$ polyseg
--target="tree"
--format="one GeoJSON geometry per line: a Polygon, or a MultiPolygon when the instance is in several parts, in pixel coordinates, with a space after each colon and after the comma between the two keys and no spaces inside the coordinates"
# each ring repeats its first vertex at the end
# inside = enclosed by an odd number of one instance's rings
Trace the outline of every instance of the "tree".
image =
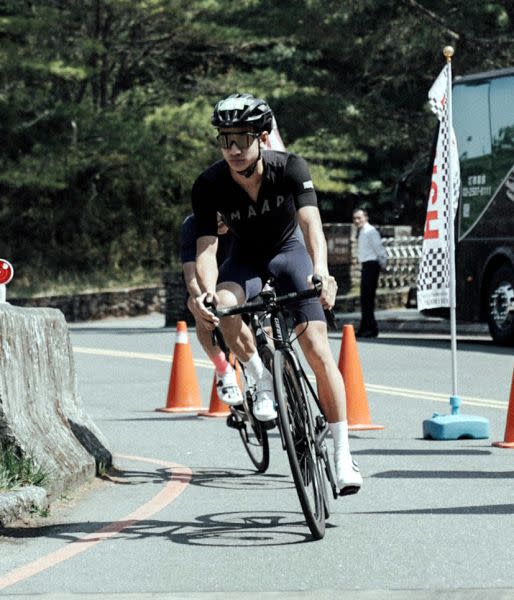
{"type": "Polygon", "coordinates": [[[455,46],[454,71],[457,75],[511,65],[514,58],[514,6],[508,0],[480,3],[440,0],[349,0],[343,3],[335,0],[171,0],[4,0],[0,5],[0,134],[3,142],[0,157],[0,253],[14,260],[18,286],[66,272],[86,282],[105,272],[124,280],[141,271],[156,275],[175,258],[181,219],[190,209],[190,187],[196,175],[218,156],[209,119],[213,102],[237,90],[265,97],[274,108],[286,146],[309,160],[324,217],[347,221],[355,204],[366,204],[378,221],[391,222],[393,187],[403,171],[429,153],[435,121],[427,106],[427,92],[443,65],[442,48],[450,42],[455,46]]]}

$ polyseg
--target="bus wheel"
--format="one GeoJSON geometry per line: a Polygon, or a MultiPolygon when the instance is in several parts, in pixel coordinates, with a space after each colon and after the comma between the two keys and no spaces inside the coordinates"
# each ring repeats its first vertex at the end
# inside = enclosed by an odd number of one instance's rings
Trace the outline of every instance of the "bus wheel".
{"type": "Polygon", "coordinates": [[[507,265],[499,268],[492,276],[488,290],[488,324],[491,335],[495,342],[505,345],[514,345],[514,269],[507,265]]]}

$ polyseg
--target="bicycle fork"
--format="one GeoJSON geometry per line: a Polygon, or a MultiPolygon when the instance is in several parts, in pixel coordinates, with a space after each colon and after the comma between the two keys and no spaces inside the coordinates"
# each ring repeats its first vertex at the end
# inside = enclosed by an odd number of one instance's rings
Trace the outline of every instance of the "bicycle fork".
{"type": "MultiPolygon", "coordinates": [[[[319,410],[322,414],[317,415],[315,419],[314,442],[316,454],[323,462],[327,478],[331,486],[334,499],[338,499],[339,495],[333,472],[331,467],[331,463],[329,458],[326,440],[329,430],[328,423],[323,413],[316,395],[301,365],[298,365],[299,373],[299,378],[307,398],[310,395],[305,392],[307,387],[310,391],[311,398],[315,398],[319,410]]],[[[311,410],[309,406],[308,410],[311,410]]]]}
{"type": "Polygon", "coordinates": [[[324,464],[326,475],[330,483],[332,490],[334,499],[338,499],[339,495],[335,480],[328,455],[328,451],[326,441],[326,437],[329,431],[328,424],[324,416],[320,415],[316,416],[315,439],[315,446],[317,455],[322,458],[324,464]]]}

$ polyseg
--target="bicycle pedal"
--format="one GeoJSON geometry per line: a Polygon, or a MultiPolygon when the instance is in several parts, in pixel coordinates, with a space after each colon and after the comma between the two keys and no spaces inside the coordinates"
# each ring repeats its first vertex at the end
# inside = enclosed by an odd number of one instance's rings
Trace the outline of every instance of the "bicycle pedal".
{"type": "Polygon", "coordinates": [[[238,419],[232,414],[231,414],[227,417],[226,421],[226,425],[230,428],[232,428],[238,430],[245,428],[245,425],[243,421],[238,419]]]}
{"type": "Polygon", "coordinates": [[[276,427],[276,421],[277,420],[273,419],[269,421],[259,421],[261,425],[262,428],[266,430],[270,430],[276,427]]]}
{"type": "Polygon", "coordinates": [[[325,417],[321,415],[317,415],[315,420],[316,422],[316,427],[318,431],[322,431],[325,427],[326,425],[326,421],[325,417]]]}
{"type": "Polygon", "coordinates": [[[339,491],[339,496],[346,496],[355,494],[359,492],[360,488],[360,486],[347,486],[343,488],[343,489],[339,491]]]}

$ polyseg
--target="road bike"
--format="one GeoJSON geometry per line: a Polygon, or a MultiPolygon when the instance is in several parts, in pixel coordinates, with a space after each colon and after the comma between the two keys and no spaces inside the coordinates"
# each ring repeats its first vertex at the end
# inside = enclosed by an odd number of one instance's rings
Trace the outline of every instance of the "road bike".
{"type": "MultiPolygon", "coordinates": [[[[319,296],[321,292],[321,280],[313,275],[313,288],[278,296],[273,288],[266,289],[255,299],[240,305],[215,310],[219,318],[240,314],[247,314],[254,332],[258,351],[273,377],[278,416],[277,422],[283,448],[287,454],[295,486],[308,527],[315,539],[323,538],[325,531],[325,522],[329,515],[329,497],[328,484],[334,498],[339,498],[326,443],[328,425],[315,390],[304,369],[294,346],[294,329],[289,325],[287,306],[299,300],[319,296]],[[265,317],[270,319],[272,346],[262,325],[265,317]]],[[[262,442],[266,441],[267,458],[269,462],[269,448],[266,428],[269,424],[258,422],[251,414],[251,401],[244,405],[244,412],[253,423],[260,423],[260,433],[262,442]]]]}

